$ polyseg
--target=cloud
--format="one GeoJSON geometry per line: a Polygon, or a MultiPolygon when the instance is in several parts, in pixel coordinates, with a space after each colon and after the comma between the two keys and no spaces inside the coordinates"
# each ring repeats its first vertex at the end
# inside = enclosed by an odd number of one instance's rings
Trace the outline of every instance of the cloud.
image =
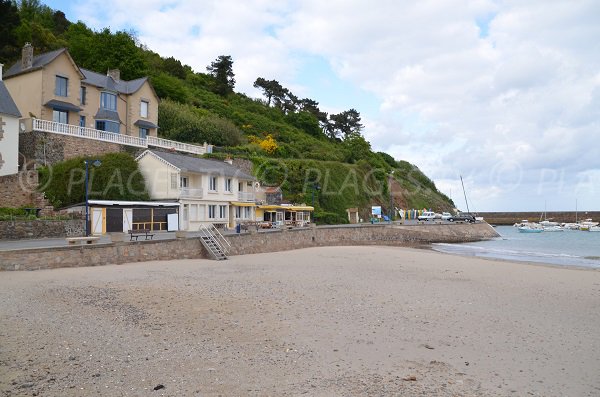
{"type": "MultiPolygon", "coordinates": [[[[600,168],[600,158],[592,148],[600,139],[600,49],[595,39],[600,36],[600,1],[549,1],[485,0],[413,1],[305,0],[301,2],[257,0],[242,2],[232,0],[194,1],[135,0],[127,2],[107,0],[77,3],[79,18],[96,27],[133,28],[143,43],[164,56],[174,56],[201,73],[219,55],[233,55],[238,91],[258,95],[251,85],[258,76],[273,79],[320,102],[324,110],[332,107],[319,99],[319,91],[328,89],[317,77],[314,83],[299,81],[300,69],[311,59],[330,70],[322,71],[377,98],[379,109],[365,113],[360,109],[361,95],[339,99],[362,112],[367,135],[374,148],[413,162],[443,187],[450,188],[462,173],[476,188],[473,199],[489,210],[504,199],[506,207],[531,204],[512,204],[517,196],[514,180],[519,180],[519,190],[542,195],[536,187],[547,169],[565,176],[563,186],[582,186],[578,180],[600,168]]],[[[564,203],[570,202],[572,193],[555,182],[555,193],[564,203]]],[[[587,202],[600,202],[598,189],[589,191],[587,202]]]]}

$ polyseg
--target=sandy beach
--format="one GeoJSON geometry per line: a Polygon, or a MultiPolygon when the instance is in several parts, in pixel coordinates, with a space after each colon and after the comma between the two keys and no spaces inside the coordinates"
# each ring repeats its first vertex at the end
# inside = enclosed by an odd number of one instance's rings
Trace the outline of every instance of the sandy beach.
{"type": "Polygon", "coordinates": [[[461,257],[424,250],[387,247],[330,247],[234,257],[227,261],[185,260],[80,268],[0,273],[0,392],[4,396],[413,396],[600,396],[600,272],[461,257]]]}

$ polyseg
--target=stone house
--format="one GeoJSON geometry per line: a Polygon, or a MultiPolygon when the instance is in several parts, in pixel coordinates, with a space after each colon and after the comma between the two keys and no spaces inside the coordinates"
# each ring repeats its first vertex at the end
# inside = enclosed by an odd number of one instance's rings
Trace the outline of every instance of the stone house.
{"type": "Polygon", "coordinates": [[[42,120],[142,138],[157,135],[158,113],[159,99],[146,77],[129,81],[121,80],[119,70],[111,70],[105,75],[78,67],[66,48],[34,56],[34,48],[27,42],[22,51],[22,59],[4,73],[5,84],[12,95],[21,114],[25,117],[31,117],[42,120]]]}

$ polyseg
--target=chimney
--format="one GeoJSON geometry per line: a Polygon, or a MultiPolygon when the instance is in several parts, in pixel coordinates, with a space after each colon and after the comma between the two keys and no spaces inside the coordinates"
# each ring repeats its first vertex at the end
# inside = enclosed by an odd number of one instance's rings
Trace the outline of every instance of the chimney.
{"type": "Polygon", "coordinates": [[[118,69],[109,69],[107,73],[107,76],[110,76],[113,80],[118,81],[120,80],[120,70],[118,69]]]}
{"type": "Polygon", "coordinates": [[[24,70],[28,69],[32,67],[33,59],[33,48],[31,44],[32,43],[27,42],[24,46],[22,50],[22,69],[24,70]]]}

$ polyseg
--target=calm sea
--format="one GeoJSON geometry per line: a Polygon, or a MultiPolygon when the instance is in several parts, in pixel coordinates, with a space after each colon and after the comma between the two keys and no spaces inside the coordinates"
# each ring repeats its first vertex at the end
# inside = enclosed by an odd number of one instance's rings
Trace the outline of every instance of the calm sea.
{"type": "Polygon", "coordinates": [[[437,251],[456,254],[518,261],[535,262],[567,266],[572,266],[600,268],[600,232],[577,231],[567,230],[560,232],[520,233],[517,228],[510,226],[499,226],[495,228],[501,237],[491,240],[472,243],[456,244],[434,244],[433,248],[437,251]]]}

